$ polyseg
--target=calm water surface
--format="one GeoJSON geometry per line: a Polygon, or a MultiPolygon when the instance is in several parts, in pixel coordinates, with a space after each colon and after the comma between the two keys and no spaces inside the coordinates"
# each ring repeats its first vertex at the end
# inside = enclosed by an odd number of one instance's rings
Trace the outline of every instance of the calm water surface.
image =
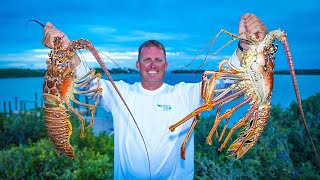
{"type": "MultiPolygon", "coordinates": [[[[11,101],[13,110],[15,109],[14,102],[14,98],[16,95],[18,102],[22,101],[26,103],[27,108],[33,108],[36,94],[37,94],[37,102],[39,106],[41,103],[42,87],[43,79],[41,76],[36,78],[16,78],[0,79],[1,86],[0,91],[1,96],[0,99],[0,111],[3,111],[3,105],[5,100],[8,105],[8,101],[11,101]]],[[[291,103],[295,101],[295,96],[292,83],[291,76],[287,75],[275,75],[274,89],[273,94],[272,101],[273,105],[278,104],[283,108],[288,107],[291,103]]],[[[297,78],[300,92],[302,100],[308,97],[320,92],[320,76],[304,75],[298,75],[297,78]]],[[[172,74],[168,73],[165,78],[165,82],[172,85],[183,81],[192,83],[201,81],[201,74],[172,74]]],[[[106,120],[110,123],[112,117],[101,108],[99,108],[97,114],[98,117],[95,125],[102,129],[106,129],[106,120]],[[98,119],[103,120],[103,125],[100,124],[98,119]]],[[[117,74],[112,76],[114,80],[123,80],[129,83],[133,83],[141,80],[140,79],[139,74],[117,74]]],[[[247,109],[245,108],[240,110],[232,116],[237,119],[242,117],[247,109]]],[[[205,115],[212,114],[215,112],[211,112],[209,113],[205,113],[205,115]]],[[[110,128],[109,124],[107,128],[110,128]]],[[[20,108],[18,105],[18,109],[20,108]]]]}

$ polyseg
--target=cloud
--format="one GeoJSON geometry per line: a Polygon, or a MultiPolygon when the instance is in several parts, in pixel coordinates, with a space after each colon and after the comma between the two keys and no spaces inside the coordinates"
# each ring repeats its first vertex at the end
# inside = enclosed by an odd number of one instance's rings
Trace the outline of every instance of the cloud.
{"type": "Polygon", "coordinates": [[[25,51],[18,53],[12,53],[4,54],[0,54],[0,62],[7,61],[24,62],[28,63],[36,61],[42,61],[44,62],[48,57],[48,53],[51,51],[48,49],[33,49],[31,50],[25,51]]]}
{"type": "Polygon", "coordinates": [[[142,31],[140,30],[130,31],[129,35],[121,36],[114,36],[114,40],[117,41],[129,41],[146,40],[150,39],[165,40],[183,40],[189,38],[189,35],[185,34],[166,33],[152,32],[142,31]]]}
{"type": "MultiPolygon", "coordinates": [[[[32,50],[25,51],[18,53],[4,54],[0,54],[0,62],[3,67],[9,67],[11,68],[16,67],[31,68],[33,69],[46,68],[46,64],[45,62],[48,58],[49,49],[30,49],[32,50]]],[[[138,51],[118,51],[112,52],[104,51],[100,51],[99,54],[103,62],[104,63],[111,67],[115,66],[126,67],[134,68],[138,55],[138,51]]],[[[87,50],[82,50],[77,52],[81,59],[93,67],[99,66],[97,61],[91,53],[87,50]]],[[[177,59],[189,56],[183,52],[167,52],[168,58],[173,59],[177,59]]]]}
{"type": "Polygon", "coordinates": [[[98,26],[96,27],[92,27],[88,29],[91,33],[98,34],[106,34],[113,33],[117,32],[117,29],[115,28],[103,26],[98,26]]]}
{"type": "Polygon", "coordinates": [[[92,34],[98,35],[101,39],[105,38],[111,40],[109,41],[118,42],[138,41],[151,39],[164,40],[184,40],[190,37],[190,35],[181,33],[163,32],[152,32],[141,30],[134,30],[122,32],[115,28],[106,26],[97,26],[93,27],[90,27],[89,30],[92,34]],[[100,37],[103,36],[105,37],[100,37]]]}

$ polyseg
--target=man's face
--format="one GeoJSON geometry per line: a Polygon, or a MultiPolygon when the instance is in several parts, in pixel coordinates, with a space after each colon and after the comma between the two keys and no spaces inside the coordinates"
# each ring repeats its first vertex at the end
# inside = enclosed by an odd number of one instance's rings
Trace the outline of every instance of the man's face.
{"type": "Polygon", "coordinates": [[[140,73],[142,81],[142,85],[145,89],[152,90],[158,89],[163,84],[163,80],[166,68],[167,68],[168,64],[165,59],[164,51],[163,50],[159,48],[154,46],[149,46],[151,47],[144,47],[141,49],[140,58],[136,63],[137,70],[141,72],[140,73]]]}

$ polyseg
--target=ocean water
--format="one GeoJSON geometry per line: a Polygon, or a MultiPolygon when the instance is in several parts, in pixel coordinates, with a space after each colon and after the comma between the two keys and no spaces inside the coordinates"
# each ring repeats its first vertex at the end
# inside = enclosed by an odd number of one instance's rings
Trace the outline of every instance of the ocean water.
{"type": "MultiPolygon", "coordinates": [[[[0,111],[4,111],[4,103],[6,103],[7,109],[8,112],[8,104],[11,100],[11,105],[13,110],[22,108],[20,106],[21,100],[29,110],[35,106],[35,102],[39,106],[41,106],[42,100],[42,89],[43,77],[37,77],[35,78],[14,78],[0,79],[1,88],[0,89],[0,111]],[[18,102],[16,108],[15,103],[15,97],[17,97],[18,102]]],[[[296,101],[292,83],[291,76],[287,75],[275,75],[274,86],[272,101],[273,105],[279,104],[283,108],[288,107],[291,103],[296,101]]],[[[301,98],[305,99],[317,93],[320,93],[320,76],[308,75],[298,75],[297,77],[301,98]]],[[[98,108],[94,126],[94,131],[99,132],[104,130],[108,131],[112,131],[112,117],[110,113],[106,112],[101,108],[98,108]]],[[[165,77],[165,82],[172,85],[182,82],[186,82],[193,83],[201,81],[201,74],[174,74],[168,73],[165,77]]],[[[140,78],[139,74],[116,74],[112,76],[115,81],[120,80],[124,80],[125,82],[132,83],[140,81],[140,78]]],[[[237,111],[232,115],[229,125],[231,125],[240,119],[247,111],[248,107],[245,106],[237,111]]],[[[203,113],[202,116],[215,115],[215,110],[203,113]]],[[[226,105],[225,109],[234,105],[240,101],[226,105]]],[[[80,100],[84,101],[84,97],[80,97],[80,100]]]]}

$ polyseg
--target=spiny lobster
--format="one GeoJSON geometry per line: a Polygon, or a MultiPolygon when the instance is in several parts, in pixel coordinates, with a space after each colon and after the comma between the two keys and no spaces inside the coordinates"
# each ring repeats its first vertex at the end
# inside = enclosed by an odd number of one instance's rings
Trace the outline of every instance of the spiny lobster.
{"type": "Polygon", "coordinates": [[[46,61],[47,65],[47,69],[43,85],[43,96],[45,100],[45,103],[43,107],[44,111],[44,119],[49,137],[56,151],[60,154],[65,154],[73,159],[74,155],[74,151],[69,140],[72,133],[72,125],[68,119],[67,108],[73,112],[78,117],[81,122],[81,130],[80,137],[84,136],[85,119],[72,107],[70,101],[83,106],[89,107],[92,115],[90,123],[87,127],[90,127],[93,123],[97,104],[98,104],[102,90],[99,86],[99,81],[101,77],[101,74],[95,74],[95,70],[91,69],[86,75],[79,79],[75,79],[75,70],[74,57],[76,49],[90,49],[94,50],[90,42],[83,39],[76,41],[72,41],[66,49],[62,48],[62,37],[56,37],[54,41],[54,49],[49,54],[49,59],[46,61]],[[75,99],[73,94],[85,94],[87,93],[93,93],[92,96],[97,96],[94,104],[92,105],[79,102],[75,99]],[[88,86],[93,79],[97,79],[97,84],[96,88],[86,91],[79,91],[74,88],[88,86]]]}
{"type": "MultiPolygon", "coordinates": [[[[275,30],[268,33],[261,42],[254,37],[251,38],[246,35],[248,39],[243,39],[251,42],[249,49],[244,52],[240,60],[242,67],[236,67],[226,60],[220,61],[218,71],[204,71],[202,78],[202,83],[201,96],[205,102],[202,105],[177,123],[169,127],[171,131],[193,117],[195,117],[183,143],[181,147],[181,158],[185,160],[185,148],[188,140],[196,124],[199,120],[199,114],[205,111],[209,111],[218,105],[214,124],[206,140],[207,144],[212,144],[212,138],[213,134],[218,135],[217,128],[223,119],[227,119],[219,138],[219,142],[223,138],[230,116],[238,109],[245,104],[249,104],[250,108],[243,118],[233,125],[223,143],[218,150],[222,151],[236,129],[242,127],[237,138],[229,147],[227,151],[231,153],[229,156],[233,156],[237,159],[241,158],[246,152],[256,144],[267,123],[270,113],[274,76],[274,60],[277,47],[273,44],[277,38],[283,45],[287,58],[289,64],[290,72],[292,78],[300,115],[306,131],[317,159],[318,159],[318,154],[308,129],[303,111],[292,59],[286,35],[282,30],[275,30]],[[232,80],[233,82],[229,87],[220,89],[216,87],[216,83],[219,78],[224,79],[232,80]],[[219,113],[224,105],[242,97],[242,101],[222,114],[219,113]]],[[[213,43],[220,33],[225,33],[234,38],[226,44],[228,44],[240,37],[222,29],[211,42],[213,43]]]]}
{"type": "MultiPolygon", "coordinates": [[[[47,65],[47,69],[43,85],[43,96],[45,100],[44,109],[44,118],[49,137],[56,151],[61,155],[65,154],[71,158],[74,158],[74,151],[69,141],[72,131],[72,125],[68,119],[67,108],[73,112],[78,117],[81,122],[81,130],[80,137],[84,136],[85,119],[71,106],[70,101],[90,108],[91,114],[91,119],[90,124],[86,127],[89,127],[93,125],[96,108],[99,101],[102,90],[99,86],[99,82],[102,74],[95,74],[95,70],[92,69],[82,77],[78,79],[75,78],[75,65],[74,58],[77,49],[88,49],[93,55],[106,75],[130,114],[138,129],[145,146],[146,151],[148,158],[150,175],[151,174],[149,157],[147,148],[144,139],[133,115],[117,87],[116,86],[110,74],[94,46],[88,40],[82,39],[70,42],[67,48],[63,49],[62,44],[62,37],[54,37],[54,48],[49,54],[49,59],[46,61],[47,65]],[[93,105],[80,102],[74,98],[73,94],[86,94],[88,93],[92,93],[92,97],[96,96],[95,102],[93,105]],[[97,82],[95,88],[85,91],[79,91],[74,88],[80,87],[87,87],[94,78],[97,82]]],[[[44,28],[45,25],[36,20],[30,20],[26,24],[32,21],[36,22],[44,28]]]]}

